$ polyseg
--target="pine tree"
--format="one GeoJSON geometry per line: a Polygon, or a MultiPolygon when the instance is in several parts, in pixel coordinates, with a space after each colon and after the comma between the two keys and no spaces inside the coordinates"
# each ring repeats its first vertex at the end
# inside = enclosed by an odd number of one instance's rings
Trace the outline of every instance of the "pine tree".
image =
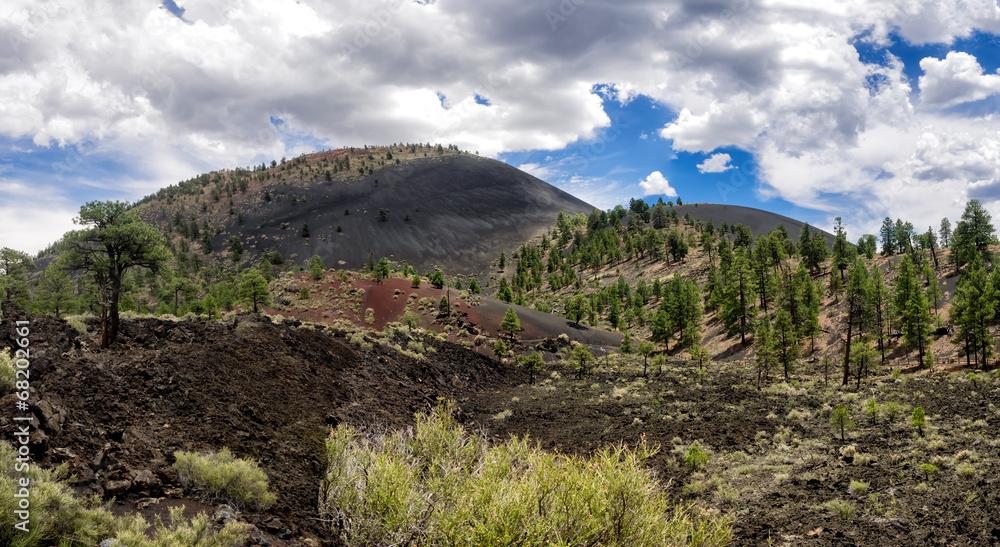
{"type": "Polygon", "coordinates": [[[102,329],[101,348],[109,348],[116,340],[120,325],[119,306],[125,274],[133,268],[140,267],[156,272],[167,260],[169,255],[162,235],[152,226],[139,219],[125,202],[91,202],[81,207],[79,217],[73,222],[90,227],[68,234],[62,244],[61,266],[68,270],[88,271],[97,282],[102,312],[102,329]]]}
{"type": "Polygon", "coordinates": [[[849,382],[852,345],[854,336],[862,336],[870,316],[872,287],[868,272],[862,260],[858,257],[854,262],[847,284],[845,298],[847,311],[845,318],[847,325],[845,345],[845,353],[843,369],[843,383],[845,386],[849,382]]]}
{"type": "MultiPolygon", "coordinates": [[[[443,289],[445,282],[443,273],[440,269],[436,269],[434,273],[430,277],[429,282],[437,289],[443,289]]],[[[501,278],[501,286],[505,286],[506,282],[505,278],[501,278]]],[[[511,300],[507,300],[508,303],[511,300]]],[[[509,286],[508,289],[509,292],[509,286]]]]}
{"type": "Polygon", "coordinates": [[[888,339],[888,332],[891,314],[891,295],[881,270],[877,264],[872,266],[871,275],[872,284],[871,297],[871,309],[873,316],[873,326],[875,330],[875,337],[881,357],[880,363],[885,362],[885,346],[888,339]]]}
{"type": "Polygon", "coordinates": [[[897,250],[896,233],[894,224],[890,217],[886,217],[883,222],[879,235],[882,243],[881,255],[888,256],[896,254],[897,250]]]}
{"type": "Polygon", "coordinates": [[[388,260],[386,257],[382,257],[376,265],[375,270],[373,273],[376,283],[380,285],[382,284],[383,280],[388,278],[390,274],[390,268],[388,260]]]}
{"type": "Polygon", "coordinates": [[[493,352],[499,362],[507,353],[507,349],[506,345],[503,340],[498,338],[495,343],[493,348],[493,352]]]}
{"type": "Polygon", "coordinates": [[[973,199],[968,202],[960,220],[956,226],[950,244],[951,249],[950,258],[957,271],[966,264],[971,263],[977,254],[986,266],[993,264],[993,257],[989,250],[989,245],[997,242],[991,220],[991,216],[977,199],[973,199]]]}
{"type": "Polygon", "coordinates": [[[988,275],[980,258],[976,256],[958,283],[950,310],[950,317],[958,328],[958,335],[956,343],[961,342],[964,346],[968,366],[972,366],[972,358],[975,357],[977,366],[981,361],[984,368],[990,356],[994,342],[990,334],[989,328],[994,321],[997,310],[997,296],[998,292],[993,279],[988,275]]]}
{"type": "Polygon", "coordinates": [[[644,361],[643,372],[643,377],[648,377],[647,372],[648,358],[650,354],[654,351],[654,345],[650,342],[641,342],[638,347],[638,351],[643,357],[644,361]]]}
{"type": "Polygon", "coordinates": [[[205,230],[203,234],[202,243],[202,249],[204,254],[210,254],[213,252],[213,248],[212,239],[208,230],[205,230]]]}
{"type": "Polygon", "coordinates": [[[777,285],[777,280],[770,264],[772,257],[772,244],[770,238],[762,235],[757,241],[753,254],[753,264],[754,286],[759,298],[761,308],[764,314],[769,313],[769,305],[776,299],[777,285]]]}
{"type": "Polygon", "coordinates": [[[511,339],[513,340],[517,332],[522,330],[516,311],[512,307],[508,307],[505,316],[500,325],[501,330],[507,331],[510,335],[511,339]]]}
{"type": "Polygon", "coordinates": [[[319,280],[323,279],[325,270],[322,259],[317,255],[313,255],[310,259],[308,265],[310,276],[313,280],[319,280]]]}
{"type": "Polygon", "coordinates": [[[247,268],[241,277],[241,282],[239,288],[240,297],[246,304],[251,304],[254,313],[258,313],[258,305],[269,305],[271,302],[271,296],[267,282],[257,269],[253,268],[247,268]]]}
{"type": "Polygon", "coordinates": [[[832,252],[833,260],[833,267],[838,271],[841,278],[844,279],[844,270],[852,263],[854,256],[854,251],[848,242],[846,232],[841,221],[841,217],[836,217],[835,236],[832,252]]]}
{"type": "Polygon", "coordinates": [[[623,355],[628,355],[632,353],[634,349],[632,343],[632,338],[630,332],[626,330],[622,341],[619,348],[623,355]]]}
{"type": "Polygon", "coordinates": [[[788,381],[792,362],[799,356],[799,340],[795,332],[795,328],[791,321],[791,317],[787,310],[782,309],[777,312],[773,330],[773,342],[777,359],[779,363],[783,366],[785,379],[788,381]]]}
{"type": "Polygon", "coordinates": [[[57,319],[61,317],[62,313],[69,311],[76,296],[73,290],[73,284],[67,273],[53,262],[41,273],[37,290],[37,301],[45,310],[54,313],[57,319]]]}
{"type": "Polygon", "coordinates": [[[923,366],[925,354],[929,343],[930,321],[929,305],[922,291],[917,290],[907,302],[904,311],[903,324],[904,328],[903,335],[908,347],[918,349],[919,366],[923,366]]]}
{"type": "Polygon", "coordinates": [[[741,343],[746,345],[746,334],[750,332],[752,323],[757,314],[756,301],[756,295],[753,285],[752,272],[745,248],[741,248],[737,252],[732,268],[725,282],[722,310],[722,319],[730,335],[739,334],[741,338],[741,343]]]}
{"type": "Polygon", "coordinates": [[[949,248],[952,237],[952,233],[951,224],[948,218],[946,217],[942,219],[939,230],[940,244],[941,248],[949,248]]]}
{"type": "Polygon", "coordinates": [[[757,384],[758,390],[762,389],[775,362],[774,342],[771,330],[770,320],[768,316],[763,316],[759,319],[755,333],[755,361],[757,372],[757,384]]]}

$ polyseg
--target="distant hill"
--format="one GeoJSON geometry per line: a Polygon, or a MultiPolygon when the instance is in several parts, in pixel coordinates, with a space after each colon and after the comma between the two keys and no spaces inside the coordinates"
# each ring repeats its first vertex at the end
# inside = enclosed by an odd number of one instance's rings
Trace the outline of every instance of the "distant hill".
{"type": "MultiPolygon", "coordinates": [[[[209,174],[145,200],[136,208],[144,219],[164,230],[188,232],[192,222],[211,230],[214,255],[227,258],[231,236],[239,237],[248,256],[258,258],[268,250],[300,262],[317,253],[328,267],[361,268],[370,252],[401,263],[405,261],[422,272],[438,267],[450,274],[486,274],[503,249],[509,251],[551,228],[560,210],[572,215],[591,212],[593,206],[537,178],[501,162],[449,149],[396,147],[342,149],[307,155],[277,166],[209,174]],[[302,237],[303,225],[308,225],[309,238],[302,237]]],[[[201,238],[191,237],[191,245],[201,248],[201,238]]]]}
{"type": "MultiPolygon", "coordinates": [[[[755,235],[766,234],[781,224],[786,228],[793,240],[797,241],[799,233],[804,223],[795,219],[760,209],[735,205],[706,203],[674,205],[673,209],[682,217],[689,213],[692,219],[707,222],[711,219],[717,228],[723,221],[729,224],[742,224],[748,227],[755,235]]],[[[809,226],[812,230],[822,232],[827,240],[828,245],[832,247],[835,236],[813,226],[809,226]]]]}

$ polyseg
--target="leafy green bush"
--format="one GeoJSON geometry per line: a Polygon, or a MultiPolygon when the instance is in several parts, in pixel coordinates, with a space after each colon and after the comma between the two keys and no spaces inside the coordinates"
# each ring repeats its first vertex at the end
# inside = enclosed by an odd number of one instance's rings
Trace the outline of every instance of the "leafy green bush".
{"type": "Polygon", "coordinates": [[[651,546],[688,544],[725,545],[733,536],[726,518],[705,518],[695,515],[690,507],[672,505],[644,467],[644,463],[656,451],[642,443],[633,450],[620,446],[598,450],[589,460],[544,452],[526,438],[515,438],[492,448],[484,437],[468,434],[454,420],[451,404],[443,404],[429,414],[417,416],[415,429],[369,436],[341,425],[327,439],[328,469],[320,488],[319,512],[345,545],[419,544],[424,545],[592,545],[651,546]]]}
{"type": "Polygon", "coordinates": [[[61,482],[65,474],[65,468],[61,467],[54,470],[42,470],[31,463],[27,469],[18,469],[15,449],[8,442],[0,442],[0,544],[15,547],[28,547],[58,545],[62,547],[91,547],[106,539],[116,539],[129,547],[172,547],[178,545],[197,545],[201,547],[228,547],[247,538],[245,525],[233,523],[214,533],[208,515],[203,514],[186,523],[181,514],[182,508],[171,512],[171,526],[166,526],[158,520],[156,534],[147,534],[148,524],[141,516],[114,517],[107,506],[101,504],[96,497],[86,500],[74,497],[71,489],[61,482]],[[22,521],[19,514],[21,497],[14,497],[22,491],[19,482],[23,477],[30,481],[28,500],[30,519],[27,532],[15,527],[22,521]]]}
{"type": "Polygon", "coordinates": [[[0,397],[14,390],[16,376],[14,362],[10,355],[8,347],[0,349],[0,397]]]}
{"type": "Polygon", "coordinates": [[[708,456],[696,445],[691,445],[688,450],[684,458],[685,465],[693,471],[697,471],[703,468],[708,460],[708,456]]]}
{"type": "Polygon", "coordinates": [[[924,410],[920,407],[915,407],[912,414],[911,421],[912,425],[917,428],[918,432],[921,437],[923,436],[923,430],[926,425],[926,419],[924,410]]]}
{"type": "Polygon", "coordinates": [[[266,475],[254,461],[234,457],[227,447],[219,452],[210,454],[201,454],[179,451],[174,453],[176,467],[183,487],[199,493],[202,499],[208,502],[223,502],[231,505],[238,510],[246,508],[263,509],[271,505],[275,500],[275,495],[268,491],[268,484],[266,475]]]}

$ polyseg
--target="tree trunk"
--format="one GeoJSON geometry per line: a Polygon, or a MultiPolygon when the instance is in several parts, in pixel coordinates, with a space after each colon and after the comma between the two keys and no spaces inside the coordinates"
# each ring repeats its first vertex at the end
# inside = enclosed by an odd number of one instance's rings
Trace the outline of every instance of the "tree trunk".
{"type": "Polygon", "coordinates": [[[102,348],[108,348],[115,342],[118,333],[120,320],[119,315],[119,305],[121,289],[120,283],[120,279],[112,279],[112,286],[111,302],[109,308],[109,326],[102,340],[102,348]]]}
{"type": "Polygon", "coordinates": [[[853,310],[849,309],[848,312],[848,326],[843,369],[843,385],[848,385],[849,381],[851,345],[850,341],[852,336],[852,326],[853,328],[852,314],[853,310]]]}

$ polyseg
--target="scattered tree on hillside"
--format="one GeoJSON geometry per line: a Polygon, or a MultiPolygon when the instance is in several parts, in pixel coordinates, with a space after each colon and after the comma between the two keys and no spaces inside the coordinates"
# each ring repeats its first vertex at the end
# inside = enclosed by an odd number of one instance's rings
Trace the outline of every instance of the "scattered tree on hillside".
{"type": "Polygon", "coordinates": [[[982,260],[976,255],[958,283],[952,302],[950,312],[951,319],[958,328],[958,336],[953,342],[962,344],[966,355],[967,365],[971,366],[973,357],[977,365],[986,367],[994,345],[994,340],[990,335],[990,327],[996,320],[998,290],[983,266],[982,260]]]}
{"type": "Polygon", "coordinates": [[[950,242],[951,251],[950,258],[957,271],[967,264],[972,262],[977,254],[986,266],[993,264],[993,257],[987,246],[997,242],[991,220],[991,216],[978,199],[972,199],[967,204],[960,220],[956,226],[950,242]]]}
{"type": "Polygon", "coordinates": [[[871,290],[870,297],[872,318],[875,331],[875,337],[881,357],[880,362],[885,363],[885,350],[891,318],[892,295],[886,283],[882,271],[877,264],[873,264],[871,272],[871,290]]]}
{"type": "Polygon", "coordinates": [[[846,333],[844,362],[843,367],[843,384],[847,385],[850,378],[851,353],[853,346],[854,337],[864,335],[864,329],[869,322],[872,303],[872,285],[868,271],[861,259],[857,258],[854,262],[847,283],[845,298],[846,309],[845,320],[847,328],[846,333]]]}
{"type": "Polygon", "coordinates": [[[214,251],[213,246],[211,235],[209,231],[205,230],[203,234],[202,241],[202,250],[204,254],[210,254],[214,251]]]}
{"type": "Polygon", "coordinates": [[[411,310],[407,310],[400,318],[401,323],[407,326],[410,332],[421,324],[421,319],[420,315],[416,313],[411,310]]]}
{"type": "Polygon", "coordinates": [[[30,292],[28,286],[28,274],[36,270],[36,265],[27,254],[10,248],[5,247],[0,250],[0,288],[2,300],[7,300],[17,302],[21,308],[26,308],[30,300],[30,292]]]}
{"type": "Polygon", "coordinates": [[[826,240],[822,233],[818,231],[812,231],[808,223],[804,223],[800,233],[798,249],[800,255],[805,262],[809,270],[814,271],[818,271],[821,263],[829,257],[829,250],[826,244],[826,240]]]}
{"type": "Polygon", "coordinates": [[[450,316],[450,305],[448,297],[443,295],[439,302],[439,311],[440,315],[446,316],[450,316]]]}
{"type": "Polygon", "coordinates": [[[241,260],[243,252],[243,246],[241,241],[239,237],[235,235],[231,236],[229,241],[230,247],[230,257],[232,261],[237,263],[241,260]]]}
{"type": "Polygon", "coordinates": [[[91,202],[81,207],[79,216],[73,220],[78,225],[91,227],[71,232],[65,236],[62,246],[61,266],[70,271],[83,271],[91,274],[99,289],[102,325],[101,348],[110,347],[116,340],[119,328],[119,308],[124,277],[127,272],[136,267],[147,268],[155,272],[166,262],[168,255],[163,238],[155,228],[143,222],[133,213],[129,211],[126,202],[91,202]]]}
{"type": "Polygon", "coordinates": [[[757,314],[756,301],[756,295],[753,285],[752,273],[745,249],[741,248],[737,252],[732,268],[724,283],[722,308],[721,313],[723,321],[730,335],[739,334],[742,344],[746,345],[746,335],[750,330],[753,321],[757,314]]]}
{"type": "Polygon", "coordinates": [[[384,279],[388,278],[390,274],[390,268],[388,260],[386,257],[381,257],[373,272],[373,277],[377,284],[381,285],[384,279]]]}
{"type": "Polygon", "coordinates": [[[628,355],[634,352],[631,334],[628,330],[626,330],[622,341],[620,345],[619,349],[623,355],[628,355]]]}
{"type": "Polygon", "coordinates": [[[891,218],[887,216],[883,222],[879,235],[882,245],[881,255],[886,256],[890,256],[896,254],[898,246],[897,246],[895,226],[891,218]]]}
{"type": "Polygon", "coordinates": [[[437,289],[443,289],[445,282],[443,272],[438,268],[430,277],[429,282],[437,289]]]}
{"type": "Polygon", "coordinates": [[[481,288],[474,276],[470,281],[469,287],[468,289],[471,294],[481,294],[481,288]]]}
{"type": "Polygon", "coordinates": [[[44,309],[53,313],[57,318],[61,318],[61,314],[70,310],[76,296],[73,290],[73,284],[67,273],[55,263],[51,263],[41,274],[37,289],[37,302],[44,309]]]}
{"type": "Polygon", "coordinates": [[[833,260],[833,266],[838,272],[841,278],[844,279],[844,271],[854,259],[854,250],[850,245],[847,239],[846,231],[843,226],[841,221],[841,217],[836,217],[835,236],[832,252],[833,260]]]}
{"type": "Polygon", "coordinates": [[[318,281],[323,279],[325,271],[325,268],[322,259],[319,255],[313,255],[310,259],[308,265],[311,279],[318,281]]]}
{"type": "Polygon", "coordinates": [[[770,372],[776,361],[774,340],[769,317],[765,315],[758,320],[754,338],[755,342],[755,362],[757,374],[757,386],[758,390],[762,389],[768,378],[770,372]]]}
{"type": "Polygon", "coordinates": [[[493,352],[496,357],[500,362],[504,356],[505,357],[508,351],[506,345],[503,340],[498,338],[494,344],[493,348],[493,352]]]}
{"type": "Polygon", "coordinates": [[[419,288],[421,283],[421,279],[419,275],[420,274],[413,274],[411,281],[411,287],[414,288],[419,288]]]}
{"type": "Polygon", "coordinates": [[[576,367],[578,372],[578,378],[582,380],[583,376],[587,371],[587,364],[594,359],[593,355],[585,345],[581,344],[575,344],[574,348],[572,349],[571,356],[576,363],[576,367]]]}
{"type": "Polygon", "coordinates": [[[258,313],[258,309],[259,305],[270,305],[271,301],[271,296],[267,282],[257,269],[249,268],[241,275],[241,281],[239,287],[239,294],[242,301],[247,304],[251,305],[254,313],[258,313]]]}
{"type": "Polygon", "coordinates": [[[859,239],[857,245],[857,253],[870,260],[873,259],[877,249],[877,241],[875,236],[871,234],[864,234],[859,239]]]}
{"type": "Polygon", "coordinates": [[[643,377],[648,377],[647,372],[648,358],[650,354],[655,350],[654,345],[650,342],[641,342],[638,347],[638,351],[643,357],[643,377]]]}
{"type": "Polygon", "coordinates": [[[941,248],[946,248],[950,247],[952,236],[952,231],[951,224],[948,218],[946,217],[942,219],[939,230],[940,244],[941,248]]]}
{"type": "Polygon", "coordinates": [[[792,364],[799,355],[799,340],[796,335],[795,328],[791,321],[791,317],[787,310],[782,309],[777,311],[772,334],[774,351],[778,361],[783,367],[785,380],[789,379],[792,364]]]}
{"type": "Polygon", "coordinates": [[[522,330],[517,314],[513,307],[508,307],[505,316],[500,325],[501,330],[508,332],[512,340],[513,340],[517,332],[522,330]]]}
{"type": "Polygon", "coordinates": [[[545,368],[545,363],[541,355],[537,350],[528,356],[521,359],[521,365],[529,371],[529,385],[533,385],[536,373],[544,372],[545,368]]]}

